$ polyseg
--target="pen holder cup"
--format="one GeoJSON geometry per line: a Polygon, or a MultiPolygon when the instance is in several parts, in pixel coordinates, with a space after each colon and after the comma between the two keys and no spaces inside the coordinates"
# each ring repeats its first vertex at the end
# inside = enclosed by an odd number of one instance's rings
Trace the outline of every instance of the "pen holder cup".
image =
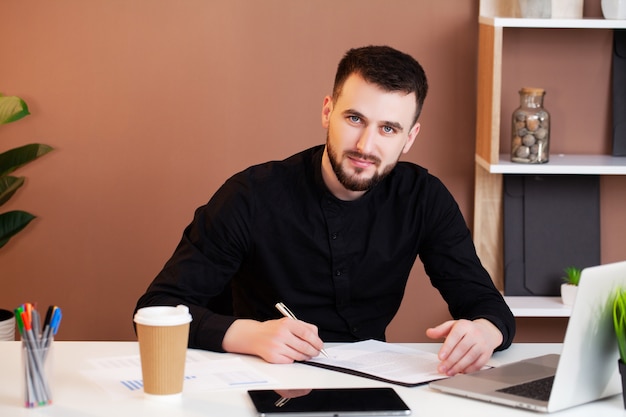
{"type": "Polygon", "coordinates": [[[50,380],[52,357],[51,359],[52,339],[41,339],[36,342],[29,339],[22,338],[22,356],[24,391],[24,403],[27,408],[31,408],[48,405],[52,403],[51,387],[50,380]]]}

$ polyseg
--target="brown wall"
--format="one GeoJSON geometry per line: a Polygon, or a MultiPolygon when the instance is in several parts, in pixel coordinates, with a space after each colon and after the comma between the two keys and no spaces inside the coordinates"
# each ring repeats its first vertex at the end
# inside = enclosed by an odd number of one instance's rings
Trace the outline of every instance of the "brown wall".
{"type": "MultiPolygon", "coordinates": [[[[431,91],[423,113],[419,140],[406,158],[427,167],[450,187],[470,225],[473,213],[474,128],[478,1],[440,0],[327,0],[305,1],[279,0],[199,0],[173,1],[158,0],[54,1],[1,2],[0,92],[22,96],[30,105],[32,116],[1,129],[0,150],[37,140],[54,146],[57,150],[20,171],[28,183],[1,211],[24,208],[39,216],[28,228],[0,251],[0,306],[10,309],[25,301],[60,305],[65,311],[59,340],[133,340],[131,317],[135,302],[172,252],[192,214],[231,174],[252,164],[284,157],[325,140],[319,117],[323,97],[330,92],[336,63],[347,48],[369,44],[389,44],[417,56],[429,75],[431,91]]],[[[403,307],[388,332],[390,341],[426,341],[423,329],[448,318],[447,309],[418,264],[414,269],[403,307]]],[[[603,262],[622,258],[621,238],[626,230],[623,214],[625,179],[613,178],[603,182],[603,242],[603,262]]]]}

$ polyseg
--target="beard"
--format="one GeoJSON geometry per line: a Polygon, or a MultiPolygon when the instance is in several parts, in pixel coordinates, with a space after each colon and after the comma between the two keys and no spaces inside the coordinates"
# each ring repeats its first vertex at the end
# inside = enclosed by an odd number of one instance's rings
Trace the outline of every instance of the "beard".
{"type": "Polygon", "coordinates": [[[327,133],[326,146],[331,166],[337,178],[344,188],[351,191],[368,191],[372,189],[392,171],[400,157],[398,157],[395,162],[387,166],[381,172],[377,171],[381,164],[381,159],[373,155],[364,154],[357,151],[345,151],[340,157],[331,144],[327,133]],[[350,174],[343,169],[342,162],[346,157],[351,157],[366,160],[374,163],[377,170],[370,178],[359,176],[364,171],[360,168],[354,168],[354,174],[350,174]]]}

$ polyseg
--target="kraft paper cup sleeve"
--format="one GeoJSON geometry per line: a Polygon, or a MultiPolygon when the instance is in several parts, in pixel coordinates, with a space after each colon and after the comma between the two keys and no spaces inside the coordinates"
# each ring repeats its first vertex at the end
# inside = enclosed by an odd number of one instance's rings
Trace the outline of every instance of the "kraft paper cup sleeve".
{"type": "Polygon", "coordinates": [[[175,397],[181,395],[183,387],[185,363],[191,317],[186,306],[179,306],[175,307],[149,307],[139,310],[135,316],[140,352],[144,390],[148,398],[168,399],[165,397],[175,397]]]}

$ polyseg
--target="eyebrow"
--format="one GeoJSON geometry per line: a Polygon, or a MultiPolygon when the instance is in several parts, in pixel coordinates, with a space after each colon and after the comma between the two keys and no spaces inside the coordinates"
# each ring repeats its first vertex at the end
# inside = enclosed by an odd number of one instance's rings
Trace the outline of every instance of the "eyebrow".
{"type": "MultiPolygon", "coordinates": [[[[394,127],[393,128],[400,132],[403,132],[404,130],[403,126],[398,122],[388,121],[382,121],[381,125],[394,127]]],[[[345,116],[350,115],[354,115],[364,120],[368,120],[368,118],[358,111],[353,109],[348,109],[343,112],[344,117],[345,116]]]]}

